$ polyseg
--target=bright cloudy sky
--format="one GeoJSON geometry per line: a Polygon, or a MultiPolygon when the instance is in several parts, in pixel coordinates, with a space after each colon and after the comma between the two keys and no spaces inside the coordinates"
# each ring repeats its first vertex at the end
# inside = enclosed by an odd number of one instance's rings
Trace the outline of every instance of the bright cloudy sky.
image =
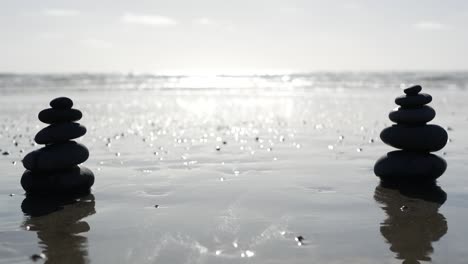
{"type": "Polygon", "coordinates": [[[9,72],[211,72],[217,73],[281,71],[336,71],[345,70],[362,71],[401,70],[468,70],[468,1],[464,0],[234,0],[142,0],[138,1],[106,0],[40,0],[0,0],[0,72],[9,72]]]}

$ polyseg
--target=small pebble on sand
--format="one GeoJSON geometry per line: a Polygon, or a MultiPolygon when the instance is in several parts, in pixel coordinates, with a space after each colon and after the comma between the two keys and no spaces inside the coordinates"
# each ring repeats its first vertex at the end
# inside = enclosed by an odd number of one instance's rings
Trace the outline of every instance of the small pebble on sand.
{"type": "Polygon", "coordinates": [[[299,241],[303,241],[304,239],[304,237],[302,236],[297,236],[296,238],[295,236],[295,240],[299,242],[299,241]]]}

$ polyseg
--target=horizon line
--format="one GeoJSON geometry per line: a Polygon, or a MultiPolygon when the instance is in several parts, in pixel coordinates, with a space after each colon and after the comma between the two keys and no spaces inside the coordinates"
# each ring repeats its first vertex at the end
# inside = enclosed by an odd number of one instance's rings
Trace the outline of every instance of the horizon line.
{"type": "Polygon", "coordinates": [[[306,71],[298,70],[297,71],[291,70],[269,70],[247,71],[221,71],[217,72],[213,71],[162,71],[158,72],[142,71],[45,71],[41,72],[37,71],[0,71],[0,76],[5,75],[38,75],[36,76],[45,75],[118,75],[141,76],[149,75],[150,76],[231,76],[263,76],[268,75],[272,76],[291,75],[326,74],[324,73],[339,74],[394,74],[417,73],[425,74],[436,73],[468,73],[468,69],[456,69],[452,70],[440,69],[439,70],[433,69],[423,69],[413,70],[408,69],[404,70],[310,70],[306,71]]]}

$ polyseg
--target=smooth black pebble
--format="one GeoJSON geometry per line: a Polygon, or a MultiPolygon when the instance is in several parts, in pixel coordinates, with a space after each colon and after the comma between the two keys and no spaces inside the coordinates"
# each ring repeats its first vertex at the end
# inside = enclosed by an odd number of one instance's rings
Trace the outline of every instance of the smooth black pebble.
{"type": "Polygon", "coordinates": [[[389,113],[389,119],[394,122],[399,124],[418,125],[424,124],[433,120],[436,115],[435,110],[431,107],[426,105],[419,108],[403,108],[401,107],[389,113]]]}
{"type": "Polygon", "coordinates": [[[393,147],[410,151],[429,152],[437,151],[443,148],[447,144],[448,136],[447,132],[440,126],[430,124],[432,125],[418,126],[395,125],[386,128],[381,132],[380,137],[383,142],[393,147]]]}
{"type": "Polygon", "coordinates": [[[433,182],[444,173],[447,167],[447,164],[445,160],[433,154],[427,153],[412,152],[400,150],[387,153],[387,154],[378,160],[374,167],[374,173],[384,181],[387,182],[433,182]]]}
{"type": "Polygon", "coordinates": [[[72,108],[73,104],[73,102],[70,98],[64,97],[59,97],[54,99],[50,102],[50,106],[55,109],[68,109],[72,108]]]}
{"type": "Polygon", "coordinates": [[[79,121],[82,117],[82,112],[76,109],[57,109],[49,108],[41,111],[38,115],[39,120],[44,123],[49,124],[68,122],[79,121]]]}
{"type": "Polygon", "coordinates": [[[410,96],[406,95],[400,96],[395,99],[395,103],[398,105],[405,107],[417,107],[425,105],[431,102],[432,100],[432,96],[428,94],[422,93],[419,94],[410,96]]]}
{"type": "Polygon", "coordinates": [[[74,166],[74,167],[57,171],[49,172],[42,172],[26,170],[21,179],[21,184],[24,190],[29,194],[63,194],[65,195],[82,194],[88,193],[91,187],[94,183],[95,178],[93,172],[84,166],[74,166]]]}
{"type": "Polygon", "coordinates": [[[80,164],[87,160],[89,156],[89,152],[87,148],[83,145],[74,141],[69,141],[69,142],[53,144],[31,152],[24,157],[23,161],[23,165],[26,169],[31,170],[58,170],[68,168],[80,164]]]}
{"type": "Polygon", "coordinates": [[[41,144],[47,144],[64,142],[69,140],[78,138],[86,134],[87,131],[85,127],[77,123],[68,122],[64,123],[53,124],[44,128],[37,133],[34,139],[36,143],[41,144]]]}
{"type": "Polygon", "coordinates": [[[405,89],[404,88],[404,93],[408,95],[417,95],[422,89],[423,88],[419,85],[416,85],[409,87],[405,89]]]}

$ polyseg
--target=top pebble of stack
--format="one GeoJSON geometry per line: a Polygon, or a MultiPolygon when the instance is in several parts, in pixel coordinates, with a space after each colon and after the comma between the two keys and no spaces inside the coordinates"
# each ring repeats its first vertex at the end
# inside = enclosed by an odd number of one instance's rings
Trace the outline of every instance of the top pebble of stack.
{"type": "Polygon", "coordinates": [[[417,95],[420,91],[421,93],[422,87],[419,85],[415,85],[413,86],[412,86],[408,88],[404,89],[404,93],[408,95],[417,95]]]}
{"type": "Polygon", "coordinates": [[[71,109],[73,105],[73,101],[69,98],[65,97],[59,97],[54,99],[50,102],[50,106],[54,109],[71,109]]]}

